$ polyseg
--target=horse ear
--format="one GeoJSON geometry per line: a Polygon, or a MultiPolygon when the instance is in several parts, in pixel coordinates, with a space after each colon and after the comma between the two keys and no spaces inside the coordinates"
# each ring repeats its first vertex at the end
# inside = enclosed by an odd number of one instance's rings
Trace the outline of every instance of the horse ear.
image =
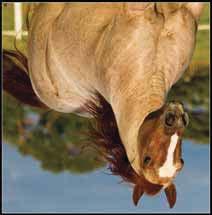
{"type": "Polygon", "coordinates": [[[135,206],[137,206],[137,204],[139,200],[143,194],[144,192],[141,186],[137,185],[135,185],[133,192],[133,201],[135,206]]]}
{"type": "Polygon", "coordinates": [[[169,203],[170,208],[173,208],[174,204],[175,205],[177,193],[176,194],[176,189],[174,184],[173,183],[170,185],[166,188],[165,187],[165,192],[167,200],[169,203]]]}
{"type": "Polygon", "coordinates": [[[203,11],[204,7],[204,3],[198,2],[194,2],[192,3],[188,3],[186,4],[186,8],[190,11],[196,20],[198,21],[203,11]]]}
{"type": "Polygon", "coordinates": [[[152,4],[153,3],[135,2],[126,2],[125,4],[124,2],[124,7],[127,14],[132,15],[140,15],[146,8],[152,4]]]}

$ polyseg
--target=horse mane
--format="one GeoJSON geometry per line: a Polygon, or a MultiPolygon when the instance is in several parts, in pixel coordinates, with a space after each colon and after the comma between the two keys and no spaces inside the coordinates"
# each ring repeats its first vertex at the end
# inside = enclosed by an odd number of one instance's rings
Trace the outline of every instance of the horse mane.
{"type": "Polygon", "coordinates": [[[3,53],[3,88],[6,92],[14,97],[18,100],[25,104],[35,107],[46,109],[48,107],[43,103],[42,103],[35,93],[32,87],[32,85],[28,74],[28,64],[27,57],[17,49],[15,50],[17,51],[9,50],[5,50],[4,48],[3,53]]]}
{"type": "MultiPolygon", "coordinates": [[[[9,50],[3,49],[3,90],[14,97],[19,101],[27,105],[43,109],[48,109],[48,107],[38,98],[33,89],[32,86],[29,76],[28,71],[29,71],[27,58],[17,47],[16,42],[16,38],[15,36],[14,42],[14,46],[15,50],[9,50]]],[[[30,16],[34,11],[38,4],[36,3],[32,3],[34,4],[27,5],[26,10],[26,21],[25,19],[27,31],[29,31],[30,25],[30,16]]]]}
{"type": "Polygon", "coordinates": [[[120,175],[124,181],[135,184],[136,183],[137,173],[133,169],[129,161],[123,144],[120,137],[114,113],[111,106],[105,99],[102,95],[96,92],[93,100],[88,101],[86,105],[86,110],[93,118],[93,122],[90,127],[87,135],[89,139],[89,144],[94,145],[101,149],[102,154],[105,160],[108,161],[110,171],[115,175],[120,175]]]}

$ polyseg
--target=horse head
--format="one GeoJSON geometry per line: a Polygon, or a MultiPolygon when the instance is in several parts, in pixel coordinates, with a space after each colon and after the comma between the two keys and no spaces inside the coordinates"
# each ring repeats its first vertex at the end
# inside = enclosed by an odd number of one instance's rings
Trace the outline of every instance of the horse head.
{"type": "Polygon", "coordinates": [[[165,185],[172,181],[178,171],[182,169],[183,165],[183,161],[181,157],[181,141],[183,133],[185,128],[188,124],[188,115],[184,110],[182,105],[174,102],[170,102],[165,105],[160,109],[148,115],[143,124],[140,128],[139,133],[138,142],[139,140],[140,165],[143,173],[145,177],[151,182],[157,184],[165,185]]]}
{"type": "Polygon", "coordinates": [[[138,139],[139,144],[140,166],[140,176],[137,180],[137,184],[134,189],[134,203],[136,204],[143,193],[153,195],[159,192],[163,188],[165,188],[165,192],[171,208],[173,207],[176,200],[176,190],[174,185],[172,182],[176,176],[179,171],[183,168],[184,162],[181,156],[181,152],[182,136],[185,128],[188,124],[189,119],[187,113],[185,112],[182,104],[177,102],[169,102],[162,107],[158,110],[151,113],[146,117],[141,127],[140,127],[138,139]]]}

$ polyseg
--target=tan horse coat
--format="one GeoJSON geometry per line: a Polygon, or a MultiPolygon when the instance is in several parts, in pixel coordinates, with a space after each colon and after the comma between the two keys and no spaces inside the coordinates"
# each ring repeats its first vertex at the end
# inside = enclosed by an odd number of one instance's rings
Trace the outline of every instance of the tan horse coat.
{"type": "MultiPolygon", "coordinates": [[[[190,62],[195,46],[196,24],[202,10],[202,4],[197,3],[72,3],[42,4],[35,9],[30,25],[28,51],[30,76],[34,90],[41,101],[54,110],[67,113],[76,111],[83,107],[88,100],[92,98],[94,92],[98,90],[111,105],[115,114],[121,138],[132,166],[137,173],[141,171],[139,163],[138,144],[138,131],[145,118],[149,113],[158,109],[165,103],[166,96],[171,87],[180,78],[190,62]]],[[[87,116],[84,112],[80,114],[87,116]]]]}

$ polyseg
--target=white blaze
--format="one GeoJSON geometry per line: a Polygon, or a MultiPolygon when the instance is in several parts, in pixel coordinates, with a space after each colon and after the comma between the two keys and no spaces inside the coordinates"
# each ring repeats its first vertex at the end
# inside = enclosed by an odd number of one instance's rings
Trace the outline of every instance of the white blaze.
{"type": "Polygon", "coordinates": [[[170,146],[169,146],[166,160],[162,167],[160,167],[159,172],[159,176],[162,177],[171,177],[175,174],[176,170],[176,168],[173,163],[174,156],[174,152],[178,141],[178,136],[175,132],[175,134],[171,136],[171,141],[170,146]]]}

